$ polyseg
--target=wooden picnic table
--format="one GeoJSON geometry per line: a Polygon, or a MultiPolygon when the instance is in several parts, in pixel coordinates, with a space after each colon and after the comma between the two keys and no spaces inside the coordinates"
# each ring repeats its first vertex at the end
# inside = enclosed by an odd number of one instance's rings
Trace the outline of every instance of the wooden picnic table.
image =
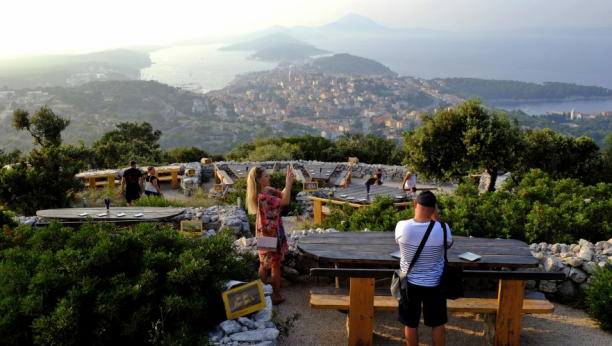
{"type": "Polygon", "coordinates": [[[313,180],[321,180],[327,182],[329,182],[330,179],[337,167],[337,165],[324,165],[310,164],[308,165],[304,165],[304,168],[309,174],[313,180]]]}
{"type": "MultiPolygon", "coordinates": [[[[307,256],[313,257],[321,262],[333,262],[337,269],[341,263],[357,263],[371,265],[399,264],[400,259],[390,255],[399,250],[399,246],[395,241],[395,232],[339,232],[321,234],[300,238],[298,249],[307,256]]],[[[491,239],[454,236],[454,244],[448,251],[448,258],[450,266],[458,266],[471,270],[478,270],[496,268],[537,268],[539,261],[531,253],[527,244],[521,241],[509,239],[491,239]],[[460,259],[458,255],[468,251],[482,256],[479,260],[472,262],[460,259]]],[[[519,345],[523,304],[525,292],[525,280],[518,278],[508,278],[499,280],[498,302],[495,325],[495,345],[519,345]]],[[[336,278],[336,286],[339,286],[336,278]]]]}
{"type": "Polygon", "coordinates": [[[116,170],[103,170],[105,171],[87,172],[83,172],[75,175],[77,178],[85,181],[87,186],[91,189],[94,189],[99,186],[109,185],[116,186],[115,184],[120,183],[114,179],[118,178],[118,174],[116,170]],[[96,181],[96,179],[106,179],[102,181],[96,181]]]}
{"type": "Polygon", "coordinates": [[[408,201],[408,196],[406,192],[399,188],[385,185],[370,185],[370,192],[368,197],[367,193],[367,189],[365,185],[355,185],[342,189],[335,190],[334,199],[345,202],[368,204],[373,203],[376,195],[386,196],[390,196],[396,199],[397,202],[404,202],[408,201]]]}
{"type": "MultiPolygon", "coordinates": [[[[178,189],[179,185],[178,180],[178,174],[181,168],[180,166],[163,166],[159,167],[155,167],[155,176],[161,181],[172,181],[172,189],[178,189]]],[[[149,173],[146,166],[142,169],[145,174],[149,173]]],[[[147,178],[143,175],[143,179],[147,178]]]]}
{"type": "Polygon", "coordinates": [[[184,212],[184,209],[180,208],[146,207],[111,207],[109,215],[106,212],[106,207],[99,208],[67,208],[40,210],[36,212],[37,216],[48,219],[75,220],[84,220],[91,216],[95,222],[106,221],[147,221],[156,222],[169,220],[184,212]],[[81,212],[90,214],[86,216],[80,216],[81,212]],[[134,215],[140,213],[144,215],[140,217],[135,217],[134,215]],[[127,214],[122,217],[116,215],[121,213],[127,214]],[[104,216],[97,216],[103,212],[104,216]]]}

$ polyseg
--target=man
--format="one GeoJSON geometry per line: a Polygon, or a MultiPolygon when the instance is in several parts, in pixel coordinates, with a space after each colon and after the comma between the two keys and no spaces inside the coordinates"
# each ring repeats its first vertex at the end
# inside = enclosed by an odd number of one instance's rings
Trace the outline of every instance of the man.
{"type": "Polygon", "coordinates": [[[142,175],[140,170],[136,168],[136,161],[131,160],[130,163],[130,168],[124,171],[121,184],[121,194],[126,197],[127,204],[129,207],[133,201],[133,206],[136,206],[136,202],[140,197],[141,192],[143,189],[142,175]]]}
{"type": "MultiPolygon", "coordinates": [[[[441,295],[438,288],[444,265],[444,233],[438,218],[438,209],[435,195],[429,191],[424,191],[418,195],[414,205],[415,215],[414,219],[398,222],[395,232],[395,238],[399,245],[402,254],[400,264],[401,269],[405,274],[432,220],[436,221],[422,251],[415,264],[407,276],[408,284],[408,302],[399,305],[399,321],[405,325],[405,335],[408,346],[418,346],[418,328],[421,312],[421,303],[423,307],[424,324],[432,328],[432,338],[434,346],[443,346],[445,342],[445,324],[448,320],[446,299],[441,295]]],[[[449,227],[447,225],[447,248],[451,247],[453,242],[449,227]]]]}

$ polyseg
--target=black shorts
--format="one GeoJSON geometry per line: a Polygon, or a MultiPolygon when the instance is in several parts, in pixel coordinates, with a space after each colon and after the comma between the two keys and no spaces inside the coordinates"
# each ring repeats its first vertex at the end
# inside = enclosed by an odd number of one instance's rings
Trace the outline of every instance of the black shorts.
{"type": "MultiPolygon", "coordinates": [[[[448,320],[447,315],[447,301],[441,294],[438,287],[427,287],[419,286],[408,283],[408,288],[409,302],[399,305],[399,315],[398,320],[403,324],[411,328],[417,328],[419,324],[422,306],[424,318],[424,324],[429,327],[435,327],[446,324],[448,320]]],[[[405,293],[402,289],[402,297],[405,298],[405,293]]]]}
{"type": "Polygon", "coordinates": [[[126,193],[126,197],[127,203],[131,203],[134,200],[138,200],[140,197],[140,192],[137,190],[127,190],[126,193]]]}

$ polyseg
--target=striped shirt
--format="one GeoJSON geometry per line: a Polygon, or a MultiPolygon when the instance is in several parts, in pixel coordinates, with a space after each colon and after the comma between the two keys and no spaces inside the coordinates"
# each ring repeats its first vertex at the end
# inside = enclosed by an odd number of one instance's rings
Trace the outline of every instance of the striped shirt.
{"type": "MultiPolygon", "coordinates": [[[[428,239],[420,255],[411,271],[407,276],[408,282],[415,285],[429,287],[434,287],[439,285],[444,266],[443,230],[440,223],[436,222],[428,239]]],[[[401,253],[400,268],[406,274],[413,257],[417,250],[430,223],[418,223],[411,219],[398,222],[395,232],[395,238],[400,247],[401,253]]],[[[452,244],[452,237],[449,226],[447,224],[447,245],[452,244]]]]}

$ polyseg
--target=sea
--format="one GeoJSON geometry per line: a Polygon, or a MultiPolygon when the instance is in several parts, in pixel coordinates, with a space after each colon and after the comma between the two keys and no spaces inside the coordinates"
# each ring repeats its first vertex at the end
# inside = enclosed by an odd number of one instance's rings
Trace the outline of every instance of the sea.
{"type": "MultiPolygon", "coordinates": [[[[323,38],[309,41],[312,45],[337,53],[348,53],[375,60],[387,66],[401,76],[410,76],[429,79],[433,78],[466,77],[487,79],[510,80],[539,83],[548,82],[563,82],[612,88],[612,67],[609,63],[609,58],[612,54],[612,37],[559,36],[518,36],[441,34],[437,35],[415,35],[400,39],[365,39],[355,40],[323,38]]],[[[254,52],[232,52],[218,51],[224,44],[171,47],[151,53],[152,66],[141,71],[142,79],[151,79],[175,86],[183,86],[203,92],[219,89],[228,85],[237,74],[276,68],[276,63],[247,60],[247,56],[254,52]]],[[[494,104],[500,109],[521,109],[528,114],[544,114],[551,111],[570,111],[574,107],[577,112],[598,113],[612,110],[612,100],[580,100],[574,101],[540,102],[499,102],[494,104]]]]}

